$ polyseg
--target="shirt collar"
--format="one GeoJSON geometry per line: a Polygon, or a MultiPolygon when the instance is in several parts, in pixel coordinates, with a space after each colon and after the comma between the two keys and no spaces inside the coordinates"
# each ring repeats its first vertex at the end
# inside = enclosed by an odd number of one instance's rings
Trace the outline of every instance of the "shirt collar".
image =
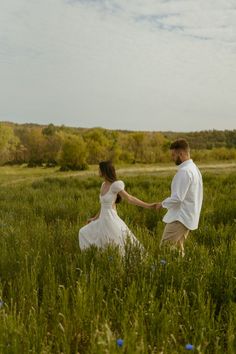
{"type": "Polygon", "coordinates": [[[187,166],[187,165],[192,163],[192,159],[189,159],[181,163],[178,167],[178,169],[180,169],[186,166],[187,166]]]}

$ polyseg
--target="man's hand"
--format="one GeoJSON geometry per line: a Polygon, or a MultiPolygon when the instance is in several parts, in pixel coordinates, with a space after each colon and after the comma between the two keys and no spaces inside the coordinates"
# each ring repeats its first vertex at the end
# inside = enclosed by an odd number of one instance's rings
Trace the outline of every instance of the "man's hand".
{"type": "Polygon", "coordinates": [[[149,203],[149,208],[152,209],[156,209],[156,207],[157,203],[149,203]]]}
{"type": "Polygon", "coordinates": [[[158,204],[157,202],[155,206],[156,210],[158,210],[162,209],[162,204],[160,201],[158,204]]]}

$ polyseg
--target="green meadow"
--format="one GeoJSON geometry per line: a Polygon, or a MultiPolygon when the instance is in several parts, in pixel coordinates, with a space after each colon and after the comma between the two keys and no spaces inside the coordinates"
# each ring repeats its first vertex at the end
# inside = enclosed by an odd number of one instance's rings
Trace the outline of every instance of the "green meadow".
{"type": "MultiPolygon", "coordinates": [[[[192,344],[190,352],[206,354],[236,353],[236,168],[234,163],[226,165],[202,166],[204,186],[204,200],[199,229],[191,233],[185,244],[186,255],[183,259],[177,251],[168,247],[159,249],[159,244],[164,226],[162,220],[165,211],[145,210],[123,202],[118,205],[118,213],[147,250],[145,255],[127,243],[126,255],[122,258],[116,248],[109,247],[103,251],[92,248],[81,254],[78,243],[78,231],[99,209],[98,197],[101,181],[97,176],[97,167],[81,172],[60,172],[56,169],[16,167],[0,167],[0,353],[11,354],[39,353],[44,354],[60,353],[69,354],[176,354],[187,353],[186,344],[192,344]]],[[[128,192],[146,201],[160,201],[169,195],[171,181],[175,171],[174,165],[144,166],[134,167],[122,166],[118,171],[118,178],[124,180],[128,192]]]]}

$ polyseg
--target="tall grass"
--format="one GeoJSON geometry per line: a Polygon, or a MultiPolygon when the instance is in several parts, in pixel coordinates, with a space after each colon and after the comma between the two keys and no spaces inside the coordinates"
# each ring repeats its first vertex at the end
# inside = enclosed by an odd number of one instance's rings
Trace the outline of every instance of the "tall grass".
{"type": "MultiPolygon", "coordinates": [[[[177,354],[186,352],[185,346],[188,342],[194,345],[194,353],[236,353],[236,239],[235,173],[218,175],[204,173],[204,205],[199,229],[191,233],[186,243],[186,258],[180,257],[177,252],[168,248],[158,249],[163,227],[162,214],[121,203],[118,208],[119,213],[147,250],[146,256],[141,255],[139,250],[127,245],[127,253],[123,259],[116,248],[109,247],[103,251],[92,248],[82,254],[79,249],[77,237],[79,228],[99,209],[98,197],[100,182],[98,178],[48,178],[25,185],[2,187],[0,191],[0,312],[0,353],[64,353],[109,354],[122,353],[133,354],[144,353],[177,354]],[[123,345],[119,347],[115,341],[119,338],[124,339],[123,345]]],[[[149,201],[160,200],[168,195],[172,176],[165,177],[153,176],[125,177],[126,188],[132,194],[149,201]]]]}

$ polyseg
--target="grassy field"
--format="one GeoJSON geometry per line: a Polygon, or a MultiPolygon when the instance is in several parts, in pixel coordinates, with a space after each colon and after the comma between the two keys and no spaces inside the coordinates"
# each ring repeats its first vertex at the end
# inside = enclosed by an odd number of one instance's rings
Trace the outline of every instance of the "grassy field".
{"type": "MultiPolygon", "coordinates": [[[[76,171],[60,172],[58,167],[53,168],[39,167],[33,168],[29,168],[25,165],[21,165],[19,166],[8,166],[0,167],[0,185],[5,186],[14,184],[19,183],[31,183],[36,180],[43,179],[46,177],[56,177],[60,178],[69,177],[96,177],[98,174],[98,167],[95,165],[89,166],[89,169],[84,171],[76,171]]],[[[163,163],[156,165],[154,164],[150,165],[146,164],[124,165],[120,165],[117,169],[118,175],[130,176],[143,175],[168,175],[172,174],[176,171],[176,167],[171,163],[163,163]]],[[[231,172],[236,171],[236,163],[233,161],[224,163],[214,162],[204,164],[199,164],[200,169],[205,172],[210,171],[218,174],[224,172],[231,172]]]]}
{"type": "MultiPolygon", "coordinates": [[[[79,250],[77,237],[79,228],[85,224],[87,218],[94,215],[99,209],[98,195],[101,181],[96,177],[97,167],[84,172],[61,173],[54,169],[30,169],[22,167],[0,167],[0,353],[45,353],[114,354],[118,353],[135,354],[179,354],[187,352],[186,345],[192,343],[194,353],[211,354],[236,353],[236,173],[235,164],[202,166],[204,185],[204,202],[199,229],[191,233],[186,243],[186,255],[183,259],[175,251],[168,248],[159,249],[159,243],[163,229],[163,214],[129,205],[122,201],[117,211],[147,250],[147,257],[141,257],[139,250],[127,247],[126,256],[122,259],[116,249],[109,248],[102,252],[92,248],[83,254],[79,250]]],[[[173,165],[160,166],[135,166],[118,169],[119,177],[124,180],[128,192],[150,202],[160,200],[168,196],[171,180],[174,173],[173,165]]]]}

